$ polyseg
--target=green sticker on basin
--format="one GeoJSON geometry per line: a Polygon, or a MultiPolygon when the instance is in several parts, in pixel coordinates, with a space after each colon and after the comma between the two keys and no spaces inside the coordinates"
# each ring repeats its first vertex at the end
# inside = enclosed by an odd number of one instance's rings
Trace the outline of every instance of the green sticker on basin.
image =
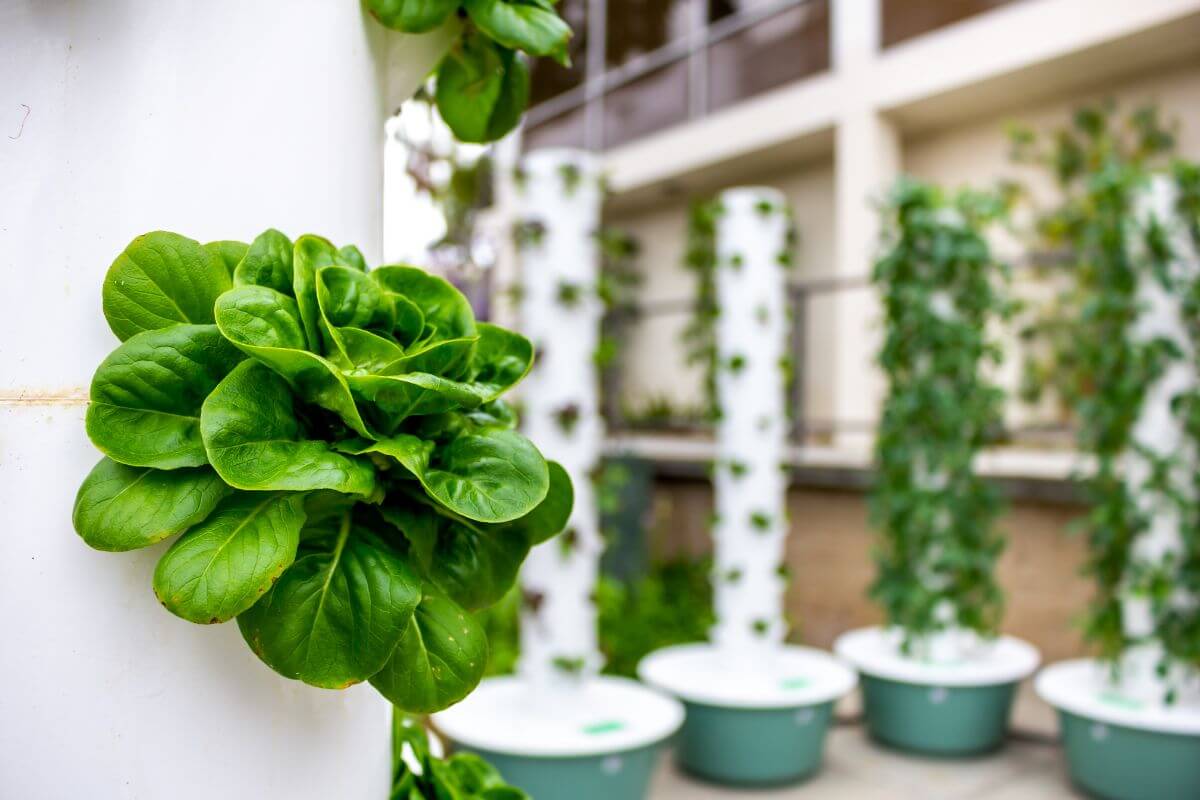
{"type": "Polygon", "coordinates": [[[622,730],[625,726],[623,722],[615,720],[610,720],[590,724],[583,727],[582,730],[585,734],[592,735],[597,735],[622,730]]]}
{"type": "Polygon", "coordinates": [[[802,677],[792,677],[790,678],[786,678],[781,681],[781,688],[788,690],[793,690],[807,687],[812,684],[809,679],[802,677]]]}
{"type": "Polygon", "coordinates": [[[1100,694],[1101,701],[1115,706],[1133,710],[1138,710],[1143,708],[1145,704],[1137,700],[1123,695],[1115,691],[1107,691],[1100,694]]]}

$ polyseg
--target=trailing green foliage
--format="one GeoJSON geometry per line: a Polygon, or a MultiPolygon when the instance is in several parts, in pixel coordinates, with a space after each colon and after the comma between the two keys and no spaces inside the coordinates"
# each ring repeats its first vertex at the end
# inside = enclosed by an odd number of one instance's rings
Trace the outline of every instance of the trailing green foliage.
{"type": "Polygon", "coordinates": [[[460,24],[461,33],[436,70],[436,104],[443,119],[460,141],[481,143],[497,140],[512,130],[520,120],[529,98],[529,71],[518,50],[534,57],[546,56],[568,66],[567,45],[573,33],[556,12],[553,0],[362,0],[370,13],[384,26],[403,33],[424,34],[447,24],[460,24]]]}
{"type": "Polygon", "coordinates": [[[947,199],[937,188],[904,179],[894,188],[886,208],[884,254],[874,266],[873,281],[881,293],[885,336],[878,360],[889,382],[875,445],[878,476],[871,500],[872,519],[883,533],[876,555],[879,572],[870,592],[885,608],[889,622],[904,629],[908,646],[917,638],[956,625],[986,634],[994,634],[1001,614],[1002,598],[992,570],[1004,543],[993,527],[1001,504],[995,490],[974,473],[973,458],[1001,423],[1003,393],[982,374],[985,364],[1000,361],[1001,353],[985,332],[989,322],[1007,314],[1011,308],[997,286],[1006,273],[991,254],[981,230],[1002,212],[1003,204],[996,197],[965,193],[947,199]]]}
{"type": "MultiPolygon", "coordinates": [[[[1138,446],[1132,434],[1148,389],[1182,353],[1174,342],[1162,338],[1143,340],[1130,335],[1142,306],[1138,286],[1150,279],[1183,296],[1193,345],[1200,345],[1195,321],[1200,318],[1200,283],[1181,281],[1168,267],[1174,257],[1161,219],[1146,227],[1134,224],[1137,196],[1147,188],[1152,172],[1166,173],[1176,138],[1152,106],[1118,119],[1112,106],[1083,108],[1075,114],[1070,127],[1056,132],[1048,145],[1026,130],[1014,130],[1015,159],[1042,167],[1053,175],[1061,192],[1061,201],[1038,219],[1037,231],[1044,245],[1065,251],[1069,260],[1067,281],[1052,303],[1042,308],[1024,332],[1032,354],[1026,371],[1028,395],[1033,399],[1052,391],[1078,420],[1080,448],[1093,456],[1095,465],[1085,481],[1090,510],[1081,522],[1091,543],[1087,570],[1096,580],[1097,594],[1086,623],[1086,634],[1105,658],[1116,658],[1129,644],[1122,622],[1121,599],[1131,593],[1148,595],[1153,603],[1157,636],[1170,657],[1194,665],[1200,664],[1200,614],[1171,600],[1180,587],[1200,587],[1200,507],[1194,495],[1173,485],[1172,474],[1179,471],[1178,453],[1166,458],[1138,446]],[[1185,552],[1155,565],[1138,562],[1131,557],[1134,540],[1149,527],[1150,517],[1137,503],[1142,493],[1154,493],[1178,505],[1185,552]],[[1154,463],[1145,484],[1132,486],[1124,462],[1131,451],[1154,463]]],[[[1177,163],[1172,170],[1180,191],[1177,214],[1200,245],[1200,172],[1194,164],[1177,163]]],[[[1194,441],[1200,441],[1200,400],[1194,392],[1174,398],[1173,405],[1194,441]]]]}
{"type": "Polygon", "coordinates": [[[509,590],[530,547],[562,531],[570,512],[573,494],[567,474],[513,429],[514,417],[499,398],[531,369],[533,347],[518,334],[475,320],[467,301],[446,281],[402,264],[368,271],[360,253],[311,235],[293,242],[272,229],[248,245],[205,246],[176,234],[159,232],[136,238],[114,263],[104,284],[104,313],[122,343],[95,372],[86,420],[88,434],[105,455],[78,490],[73,523],[83,540],[97,549],[123,552],[179,535],[157,564],[153,589],[167,610],[194,623],[220,623],[236,618],[247,644],[272,670],[315,686],[338,689],[367,680],[399,707],[425,713],[463,698],[481,678],[487,659],[487,640],[471,612],[495,603],[509,590]]]}
{"type": "MultiPolygon", "coordinates": [[[[715,621],[710,577],[711,563],[707,560],[681,560],[652,564],[650,574],[633,581],[623,581],[610,576],[600,576],[593,595],[597,611],[599,647],[605,662],[603,673],[635,678],[637,663],[650,652],[672,645],[706,640],[715,621]]],[[[507,674],[515,671],[519,650],[519,615],[521,596],[515,592],[506,599],[479,615],[491,640],[493,657],[487,674],[507,674]]]]}
{"type": "Polygon", "coordinates": [[[690,204],[685,241],[684,266],[694,274],[695,288],[691,319],[681,334],[686,351],[685,359],[688,365],[699,365],[703,370],[703,394],[705,402],[705,416],[711,421],[719,416],[716,387],[717,353],[715,326],[719,312],[715,274],[717,258],[716,243],[716,220],[722,209],[716,200],[696,200],[690,204]]]}
{"type": "Polygon", "coordinates": [[[597,583],[595,597],[598,616],[599,645],[605,660],[604,673],[635,678],[639,660],[654,651],[672,645],[707,640],[710,628],[715,624],[710,577],[710,561],[681,559],[652,565],[649,575],[627,582],[603,575],[597,583]]]}
{"type": "Polygon", "coordinates": [[[434,755],[430,747],[428,732],[411,716],[396,709],[393,718],[393,785],[389,800],[530,800],[526,793],[506,783],[495,768],[478,756],[467,753],[458,753],[444,759],[434,755]]]}

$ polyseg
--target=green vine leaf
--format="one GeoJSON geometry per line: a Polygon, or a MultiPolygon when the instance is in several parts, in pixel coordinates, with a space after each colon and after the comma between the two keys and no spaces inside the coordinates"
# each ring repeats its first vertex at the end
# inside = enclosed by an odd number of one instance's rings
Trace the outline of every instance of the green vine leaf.
{"type": "Polygon", "coordinates": [[[569,66],[567,45],[572,35],[571,29],[550,6],[528,0],[465,0],[464,4],[471,19],[480,29],[498,43],[513,50],[522,50],[533,56],[550,56],[564,66],[569,66]]]}
{"type": "Polygon", "coordinates": [[[529,95],[529,72],[523,61],[513,51],[477,34],[468,33],[457,48],[443,60],[438,70],[435,98],[440,115],[459,140],[468,143],[483,143],[500,139],[516,127],[527,104],[529,95]]]}
{"type": "Polygon", "coordinates": [[[381,23],[387,27],[398,31],[417,34],[432,31],[447,21],[459,6],[458,0],[364,0],[364,4],[372,15],[381,23]]]}

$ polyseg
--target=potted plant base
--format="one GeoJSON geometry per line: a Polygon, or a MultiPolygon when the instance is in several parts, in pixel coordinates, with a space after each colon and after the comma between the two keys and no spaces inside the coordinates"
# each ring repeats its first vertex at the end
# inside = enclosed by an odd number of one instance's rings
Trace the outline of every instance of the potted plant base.
{"type": "Polygon", "coordinates": [[[835,652],[860,672],[867,728],[872,737],[883,744],[903,750],[930,755],[954,757],[984,753],[1000,747],[1005,738],[1017,685],[1037,668],[1039,653],[1025,641],[1006,636],[990,641],[979,641],[956,660],[920,660],[901,653],[899,633],[876,627],[847,632],[835,642],[835,652]]]}
{"type": "Polygon", "coordinates": [[[852,691],[856,682],[853,672],[827,653],[807,647],[781,645],[758,658],[748,658],[742,653],[728,653],[709,644],[700,643],[664,648],[646,657],[639,666],[639,676],[647,683],[675,695],[684,703],[687,714],[677,745],[676,755],[681,768],[698,777],[719,783],[750,786],[783,784],[808,778],[819,769],[835,701],[852,691]]]}
{"type": "Polygon", "coordinates": [[[1114,800],[1170,800],[1200,797],[1200,703],[1186,702],[1171,706],[1147,703],[1123,694],[1102,662],[1083,658],[1054,664],[1040,672],[1034,684],[1039,697],[1057,709],[1070,778],[1079,787],[1097,796],[1114,800]]]}
{"type": "Polygon", "coordinates": [[[547,686],[519,677],[499,677],[484,681],[470,697],[433,717],[434,726],[458,749],[476,753],[494,765],[505,779],[538,800],[641,800],[645,798],[658,753],[683,722],[683,708],[675,701],[625,678],[601,676],[547,686]]]}

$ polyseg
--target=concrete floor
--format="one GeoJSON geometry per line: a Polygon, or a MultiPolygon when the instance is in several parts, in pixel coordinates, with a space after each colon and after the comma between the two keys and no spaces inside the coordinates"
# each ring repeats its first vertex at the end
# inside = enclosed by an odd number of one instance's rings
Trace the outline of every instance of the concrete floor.
{"type": "MultiPolygon", "coordinates": [[[[999,753],[978,758],[958,760],[930,759],[891,751],[869,740],[860,721],[840,724],[829,733],[822,771],[804,783],[777,789],[749,790],[720,788],[700,782],[680,772],[668,755],[663,757],[652,784],[649,800],[799,800],[803,798],[837,800],[1053,800],[1082,797],[1067,782],[1061,748],[1056,744],[1053,713],[1034,697],[1028,687],[1023,687],[1014,710],[1013,723],[1018,735],[999,753]]],[[[838,710],[840,719],[857,719],[857,698],[851,698],[838,710]]]]}

